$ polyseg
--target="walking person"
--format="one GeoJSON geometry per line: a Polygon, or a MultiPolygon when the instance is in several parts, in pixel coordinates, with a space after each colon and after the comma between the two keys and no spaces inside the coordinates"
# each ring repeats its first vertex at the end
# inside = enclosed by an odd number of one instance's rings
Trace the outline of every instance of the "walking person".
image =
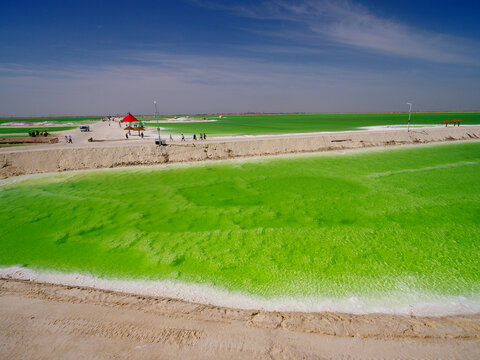
{"type": "Polygon", "coordinates": [[[65,142],[68,143],[69,141],[68,142],[68,138],[69,137],[65,136],[65,142]]]}
{"type": "Polygon", "coordinates": [[[197,134],[193,134],[193,140],[196,141],[197,140],[196,135],[197,134]]]}
{"type": "Polygon", "coordinates": [[[127,141],[129,137],[128,138],[128,133],[125,134],[127,141]]]}
{"type": "Polygon", "coordinates": [[[203,139],[206,140],[206,133],[203,133],[203,139]]]}
{"type": "Polygon", "coordinates": [[[72,143],[72,138],[70,135],[68,141],[71,145],[73,142],[72,143]]]}
{"type": "Polygon", "coordinates": [[[185,137],[184,134],[181,134],[181,141],[185,141],[185,137]]]}
{"type": "Polygon", "coordinates": [[[204,134],[200,133],[200,140],[203,140],[203,135],[204,134]]]}
{"type": "Polygon", "coordinates": [[[143,140],[144,136],[144,133],[142,131],[141,133],[141,137],[143,140]]]}

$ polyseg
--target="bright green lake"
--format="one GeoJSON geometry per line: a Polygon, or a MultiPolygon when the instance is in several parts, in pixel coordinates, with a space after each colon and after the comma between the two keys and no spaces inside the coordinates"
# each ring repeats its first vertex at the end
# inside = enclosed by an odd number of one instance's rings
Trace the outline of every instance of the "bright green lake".
{"type": "MultiPolygon", "coordinates": [[[[207,117],[216,121],[208,122],[162,123],[161,127],[167,128],[163,133],[183,133],[190,136],[194,133],[205,132],[207,136],[220,135],[248,135],[315,132],[324,131],[334,131],[357,130],[363,127],[390,125],[407,125],[408,113],[375,113],[355,114],[281,114],[269,115],[265,114],[243,115],[228,115],[222,118],[214,117],[207,117]]],[[[443,120],[464,119],[466,125],[480,124],[480,112],[458,112],[456,113],[412,113],[411,125],[442,125],[443,120]]],[[[145,117],[141,120],[154,120],[154,117],[145,117]]],[[[156,127],[156,123],[149,123],[148,126],[156,127]]]]}
{"type": "Polygon", "coordinates": [[[0,187],[0,265],[20,264],[31,268],[88,273],[106,277],[154,279],[171,279],[212,284],[232,290],[238,290],[269,297],[279,295],[313,295],[336,296],[361,295],[416,290],[452,295],[480,293],[480,143],[463,143],[343,154],[226,162],[153,168],[135,168],[36,176],[20,182],[0,187]]]}

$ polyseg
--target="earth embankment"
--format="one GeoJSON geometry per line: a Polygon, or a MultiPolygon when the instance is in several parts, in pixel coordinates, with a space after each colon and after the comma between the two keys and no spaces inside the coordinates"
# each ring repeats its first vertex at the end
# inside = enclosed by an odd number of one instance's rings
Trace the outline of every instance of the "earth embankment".
{"type": "Polygon", "coordinates": [[[145,142],[102,142],[73,146],[64,145],[48,147],[44,146],[23,148],[0,148],[0,178],[37,173],[119,167],[137,165],[153,165],[169,163],[227,159],[231,158],[338,150],[448,141],[469,140],[480,140],[480,126],[464,126],[455,128],[424,128],[412,130],[408,132],[404,129],[399,130],[366,131],[331,133],[325,133],[232,138],[226,139],[210,139],[206,141],[173,142],[164,147],[145,142]]]}

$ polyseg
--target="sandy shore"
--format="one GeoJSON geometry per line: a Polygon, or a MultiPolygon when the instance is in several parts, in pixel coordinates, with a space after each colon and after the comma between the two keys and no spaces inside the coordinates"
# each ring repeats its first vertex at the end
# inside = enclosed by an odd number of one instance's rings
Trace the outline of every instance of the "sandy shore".
{"type": "MultiPolygon", "coordinates": [[[[203,359],[217,358],[224,359],[480,359],[480,314],[437,317],[421,317],[380,314],[358,315],[322,312],[318,313],[297,313],[231,309],[218,306],[204,305],[159,297],[138,296],[82,287],[47,284],[8,279],[0,279],[0,358],[19,359],[31,358],[46,359],[112,359],[127,358],[165,359],[170,358],[203,359]]],[[[463,126],[459,128],[426,128],[414,129],[408,133],[404,130],[381,130],[335,133],[325,133],[212,139],[202,142],[174,142],[164,148],[153,145],[154,135],[144,138],[132,137],[128,140],[119,140],[125,133],[116,123],[96,123],[91,133],[79,133],[78,129],[69,131],[74,140],[73,146],[64,143],[0,149],[0,177],[59,171],[115,167],[133,165],[147,165],[244,157],[337,150],[461,140],[480,140],[480,126],[463,126]],[[88,143],[88,136],[104,141],[88,143]]]]}
{"type": "Polygon", "coordinates": [[[436,318],[383,315],[355,315],[327,313],[272,313],[250,310],[235,310],[191,303],[170,299],[129,295],[85,288],[33,283],[14,280],[0,280],[0,354],[2,358],[15,359],[35,358],[40,359],[121,359],[162,359],[173,358],[196,359],[420,359],[478,359],[480,352],[480,315],[436,318]]]}

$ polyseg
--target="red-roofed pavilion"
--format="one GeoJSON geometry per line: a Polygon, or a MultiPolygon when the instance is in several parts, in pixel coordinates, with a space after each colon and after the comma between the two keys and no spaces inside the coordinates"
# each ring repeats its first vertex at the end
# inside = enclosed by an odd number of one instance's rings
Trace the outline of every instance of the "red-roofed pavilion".
{"type": "Polygon", "coordinates": [[[134,117],[134,116],[130,114],[132,113],[128,113],[125,117],[125,118],[120,121],[123,123],[125,122],[130,123],[135,122],[139,122],[139,120],[134,117]]]}

